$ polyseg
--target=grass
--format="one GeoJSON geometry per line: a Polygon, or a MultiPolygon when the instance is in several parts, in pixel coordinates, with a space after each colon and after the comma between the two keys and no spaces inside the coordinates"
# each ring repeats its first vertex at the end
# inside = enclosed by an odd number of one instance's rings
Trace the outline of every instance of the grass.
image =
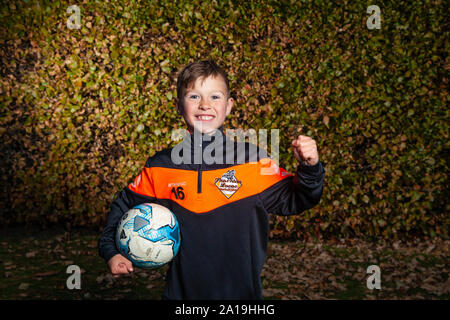
{"type": "Polygon", "coordinates": [[[4,275],[4,280],[0,285],[0,299],[140,299],[160,299],[164,286],[164,275],[166,268],[150,271],[136,268],[135,273],[116,279],[112,278],[103,259],[99,257],[97,247],[98,235],[93,233],[73,233],[48,231],[39,233],[23,231],[19,229],[14,232],[10,231],[2,235],[0,253],[1,261],[0,274],[4,275]],[[66,285],[66,281],[71,274],[66,273],[68,265],[77,264],[81,270],[81,290],[69,290],[66,285]]]}
{"type": "MultiPolygon", "coordinates": [[[[341,244],[323,243],[302,243],[298,241],[270,241],[267,260],[262,273],[263,295],[267,299],[449,299],[448,272],[448,243],[444,242],[436,244],[424,243],[404,245],[397,247],[360,242],[350,242],[341,244]],[[367,267],[372,264],[380,265],[382,285],[381,290],[371,290],[366,287],[367,267]],[[425,249],[435,245],[434,250],[425,249]]],[[[38,299],[63,300],[84,299],[101,300],[122,299],[155,300],[161,299],[164,287],[164,276],[168,266],[150,271],[137,268],[132,274],[115,279],[109,274],[106,264],[98,255],[97,243],[99,232],[77,230],[69,233],[63,230],[43,230],[20,228],[3,229],[0,236],[0,274],[3,279],[0,283],[0,299],[38,299]],[[78,265],[81,269],[81,289],[67,289],[66,282],[70,274],[66,272],[69,265],[78,265]]]]}
{"type": "Polygon", "coordinates": [[[285,242],[270,242],[268,257],[262,275],[265,297],[273,299],[337,299],[342,300],[369,299],[450,299],[450,289],[448,277],[449,258],[448,251],[448,241],[417,241],[413,243],[392,243],[386,242],[377,244],[361,241],[351,240],[340,243],[302,243],[297,241],[285,242]],[[371,265],[379,265],[381,272],[381,289],[368,289],[367,284],[368,275],[367,268],[371,265]]]}

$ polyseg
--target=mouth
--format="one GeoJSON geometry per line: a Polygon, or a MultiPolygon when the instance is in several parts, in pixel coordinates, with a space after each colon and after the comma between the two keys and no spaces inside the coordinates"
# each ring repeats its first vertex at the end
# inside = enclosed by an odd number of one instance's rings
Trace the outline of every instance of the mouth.
{"type": "Polygon", "coordinates": [[[196,115],[195,117],[197,121],[210,121],[214,119],[216,117],[212,115],[196,115]]]}

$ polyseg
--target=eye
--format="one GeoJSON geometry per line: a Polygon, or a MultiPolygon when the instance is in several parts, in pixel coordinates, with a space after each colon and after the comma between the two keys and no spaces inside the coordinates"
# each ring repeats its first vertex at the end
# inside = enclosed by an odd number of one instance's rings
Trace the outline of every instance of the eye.
{"type": "Polygon", "coordinates": [[[189,99],[198,99],[199,96],[195,94],[191,94],[190,96],[189,94],[189,99]]]}
{"type": "Polygon", "coordinates": [[[219,95],[213,95],[212,98],[213,100],[217,100],[221,98],[219,95]]]}

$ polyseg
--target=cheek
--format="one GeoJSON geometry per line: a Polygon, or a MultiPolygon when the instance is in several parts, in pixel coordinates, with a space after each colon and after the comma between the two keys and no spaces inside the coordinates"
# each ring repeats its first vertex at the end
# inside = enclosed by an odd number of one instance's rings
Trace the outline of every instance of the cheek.
{"type": "Polygon", "coordinates": [[[222,101],[218,101],[220,102],[213,102],[212,105],[217,112],[221,112],[222,113],[226,112],[226,108],[227,104],[222,101]]]}
{"type": "Polygon", "coordinates": [[[195,104],[187,102],[185,102],[184,105],[184,114],[187,116],[192,116],[193,113],[195,109],[196,109],[195,104]]]}
{"type": "Polygon", "coordinates": [[[226,118],[227,114],[227,105],[225,104],[221,107],[220,111],[221,109],[221,116],[222,118],[226,118]]]}

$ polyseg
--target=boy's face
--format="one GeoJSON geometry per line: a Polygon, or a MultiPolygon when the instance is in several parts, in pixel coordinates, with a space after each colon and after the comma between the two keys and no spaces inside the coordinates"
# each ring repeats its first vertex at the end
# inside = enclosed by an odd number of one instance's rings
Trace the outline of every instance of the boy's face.
{"type": "Polygon", "coordinates": [[[199,78],[195,81],[194,85],[187,89],[184,96],[178,105],[178,112],[183,115],[189,130],[192,132],[194,128],[203,133],[210,133],[223,125],[226,117],[231,111],[234,101],[232,98],[228,98],[228,93],[224,79],[220,76],[214,77],[211,76],[206,78],[199,78]]]}

